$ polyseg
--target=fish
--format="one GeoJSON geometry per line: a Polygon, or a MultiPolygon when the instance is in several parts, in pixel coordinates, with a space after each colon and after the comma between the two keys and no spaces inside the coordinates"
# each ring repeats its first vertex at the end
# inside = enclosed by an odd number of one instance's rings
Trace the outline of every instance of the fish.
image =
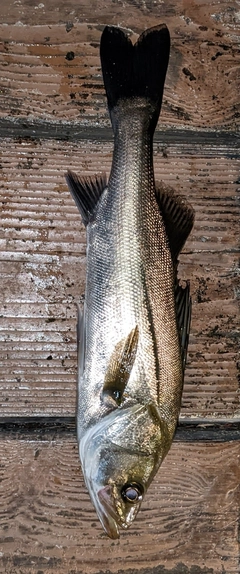
{"type": "Polygon", "coordinates": [[[189,281],[183,286],[178,278],[178,256],[193,226],[194,212],[189,203],[166,184],[155,182],[153,164],[153,137],[160,113],[170,50],[170,33],[164,23],[143,31],[134,45],[125,32],[118,27],[106,26],[101,35],[100,52],[103,78],[114,139],[112,164],[108,182],[105,174],[83,176],[69,170],[66,175],[67,184],[79,210],[87,234],[86,269],[86,288],[83,309],[78,311],[78,382],[77,405],[77,436],[80,460],[86,486],[103,528],[110,539],[118,539],[121,530],[127,530],[136,518],[148,488],[172,444],[179,416],[191,318],[191,302],[189,281]]]}

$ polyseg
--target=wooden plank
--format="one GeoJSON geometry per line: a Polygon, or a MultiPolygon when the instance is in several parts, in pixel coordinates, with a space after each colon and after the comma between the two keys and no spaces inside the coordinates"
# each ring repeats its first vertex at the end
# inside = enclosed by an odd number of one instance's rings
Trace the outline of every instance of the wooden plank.
{"type": "Polygon", "coordinates": [[[174,0],[170,3],[150,3],[134,0],[125,4],[101,0],[93,5],[83,0],[77,4],[72,0],[67,2],[59,1],[57,11],[53,0],[48,5],[48,10],[42,2],[38,5],[22,0],[20,4],[1,0],[0,51],[0,71],[1,75],[0,116],[42,118],[50,121],[69,120],[85,125],[105,125],[108,119],[99,58],[99,42],[102,29],[107,23],[124,27],[134,41],[143,30],[164,21],[169,25],[172,41],[171,55],[165,90],[161,121],[164,126],[180,126],[236,129],[239,122],[238,95],[239,39],[237,31],[238,17],[238,2],[231,0],[212,1],[205,0],[197,5],[194,1],[174,0]]]}
{"type": "MultiPolygon", "coordinates": [[[[76,302],[83,296],[85,281],[85,231],[64,180],[64,172],[69,167],[81,173],[88,174],[105,170],[109,173],[111,164],[112,143],[37,141],[23,140],[3,140],[1,151],[1,219],[0,242],[1,277],[0,294],[1,307],[0,330],[0,387],[2,399],[1,416],[54,415],[73,415],[75,410],[76,382],[76,302]]],[[[239,162],[234,149],[219,147],[216,157],[212,146],[194,146],[189,142],[162,148],[157,142],[154,147],[154,156],[156,177],[165,181],[187,196],[196,210],[196,223],[180,260],[180,278],[190,279],[193,302],[193,316],[181,418],[226,418],[239,416],[239,388],[237,371],[239,274],[238,261],[238,209],[236,191],[239,174],[239,162]]]]}
{"type": "Polygon", "coordinates": [[[140,513],[129,531],[122,533],[119,541],[110,541],[103,532],[83,483],[78,457],[77,446],[74,440],[58,436],[54,433],[51,440],[20,441],[10,437],[0,440],[1,465],[0,472],[1,509],[0,514],[0,570],[6,574],[48,574],[72,572],[80,574],[120,573],[135,574],[231,574],[238,574],[239,547],[237,536],[237,525],[239,517],[239,494],[240,472],[239,461],[240,443],[199,444],[173,444],[169,454],[148,492],[140,513]]]}

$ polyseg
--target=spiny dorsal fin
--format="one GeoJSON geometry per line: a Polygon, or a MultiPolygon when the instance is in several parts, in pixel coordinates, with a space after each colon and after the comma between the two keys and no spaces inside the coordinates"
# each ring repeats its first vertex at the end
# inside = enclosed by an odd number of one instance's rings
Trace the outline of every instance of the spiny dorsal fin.
{"type": "Polygon", "coordinates": [[[99,175],[82,177],[73,172],[69,170],[65,176],[69,189],[74,200],[79,210],[82,217],[83,223],[87,226],[93,215],[98,202],[103,192],[107,185],[106,174],[99,175]]]}
{"type": "Polygon", "coordinates": [[[111,116],[111,111],[117,104],[119,100],[137,98],[143,98],[151,102],[154,107],[154,114],[152,120],[152,129],[154,130],[157,122],[161,107],[165,78],[168,65],[170,46],[170,37],[168,29],[165,24],[160,24],[143,32],[134,46],[125,33],[118,27],[107,26],[103,31],[101,39],[100,50],[103,78],[107,96],[109,110],[111,116]]]}
{"type": "Polygon", "coordinates": [[[167,235],[168,237],[173,261],[175,261],[183,247],[186,240],[192,229],[194,221],[194,211],[190,204],[180,195],[176,194],[172,188],[167,186],[162,182],[156,184],[156,199],[163,217],[167,235]]]}
{"type": "Polygon", "coordinates": [[[139,335],[138,327],[136,326],[129,334],[126,338],[122,339],[116,346],[111,356],[105,377],[102,393],[103,402],[108,406],[119,406],[122,401],[122,396],[128,382],[135,359],[137,350],[139,335]]]}
{"type": "Polygon", "coordinates": [[[181,349],[183,369],[184,370],[186,365],[188,344],[189,340],[190,325],[191,321],[191,306],[192,308],[190,293],[190,284],[187,280],[185,288],[183,287],[177,282],[175,289],[175,299],[177,319],[178,327],[181,349]]]}

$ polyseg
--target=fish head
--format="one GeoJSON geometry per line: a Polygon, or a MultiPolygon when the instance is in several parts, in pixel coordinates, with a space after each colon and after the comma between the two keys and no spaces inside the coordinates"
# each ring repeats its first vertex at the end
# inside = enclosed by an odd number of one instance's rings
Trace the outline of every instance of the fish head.
{"type": "Polygon", "coordinates": [[[80,442],[80,456],[85,482],[99,518],[104,529],[110,538],[115,539],[119,537],[119,527],[126,529],[131,525],[139,510],[147,489],[158,469],[171,444],[169,433],[166,423],[160,420],[156,408],[151,405],[135,405],[131,407],[116,409],[87,431],[80,442]]]}

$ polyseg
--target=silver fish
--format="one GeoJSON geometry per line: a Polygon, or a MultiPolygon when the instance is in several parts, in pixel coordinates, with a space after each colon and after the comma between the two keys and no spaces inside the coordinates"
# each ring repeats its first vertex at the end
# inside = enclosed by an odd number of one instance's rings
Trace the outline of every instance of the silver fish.
{"type": "Polygon", "coordinates": [[[80,177],[70,171],[66,176],[68,186],[79,209],[87,232],[87,265],[84,310],[79,313],[77,428],[80,458],[85,482],[102,525],[109,537],[119,538],[119,526],[126,530],[136,517],[147,489],[169,449],[173,439],[179,415],[190,320],[190,306],[189,284],[183,289],[177,278],[177,258],[193,225],[194,213],[188,203],[165,186],[155,184],[153,168],[153,136],[160,112],[170,49],[170,39],[167,27],[163,24],[143,32],[134,46],[124,32],[115,27],[106,27],[102,33],[100,50],[103,76],[114,135],[114,148],[111,172],[108,185],[104,176],[80,177]]]}

